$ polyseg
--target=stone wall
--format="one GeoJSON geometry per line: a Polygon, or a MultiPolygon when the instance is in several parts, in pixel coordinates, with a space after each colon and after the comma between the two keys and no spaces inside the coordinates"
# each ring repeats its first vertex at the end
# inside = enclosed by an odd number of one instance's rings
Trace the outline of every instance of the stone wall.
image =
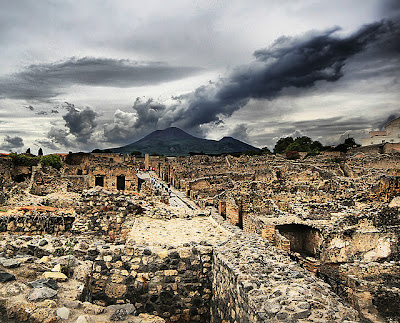
{"type": "Polygon", "coordinates": [[[91,301],[102,306],[121,303],[133,303],[139,313],[145,312],[161,316],[169,322],[210,322],[210,314],[212,287],[211,283],[212,273],[212,247],[205,245],[189,245],[183,247],[168,249],[167,248],[154,252],[148,248],[137,246],[126,246],[122,249],[103,254],[101,260],[97,258],[93,265],[94,270],[90,282],[87,288],[87,296],[90,296],[91,301]]]}
{"type": "Polygon", "coordinates": [[[256,216],[257,215],[246,213],[248,214],[243,214],[243,230],[246,232],[257,234],[261,236],[264,225],[260,217],[256,216]]]}
{"type": "Polygon", "coordinates": [[[278,230],[275,230],[274,242],[276,247],[287,252],[290,252],[291,246],[291,241],[287,238],[284,236],[280,234],[278,230]]]}
{"type": "Polygon", "coordinates": [[[135,215],[139,214],[143,211],[142,207],[138,204],[138,196],[116,191],[109,192],[100,188],[91,189],[83,191],[80,200],[80,204],[76,209],[77,219],[72,228],[74,232],[84,234],[91,233],[97,235],[102,235],[111,241],[119,240],[123,242],[129,230],[135,215]]]}
{"type": "Polygon", "coordinates": [[[230,196],[227,196],[226,205],[226,218],[231,224],[236,225],[240,225],[240,209],[236,202],[234,198],[230,196]]]}
{"type": "Polygon", "coordinates": [[[29,189],[31,194],[42,196],[58,191],[67,190],[68,183],[61,177],[61,173],[55,169],[51,167],[43,167],[40,165],[35,167],[33,167],[32,174],[30,181],[29,189]]]}
{"type": "Polygon", "coordinates": [[[10,185],[12,181],[11,172],[12,163],[10,158],[6,158],[2,157],[4,158],[0,158],[0,205],[4,204],[8,198],[8,195],[5,189],[6,187],[10,185]]]}
{"type": "Polygon", "coordinates": [[[62,175],[63,179],[68,183],[67,186],[67,191],[79,193],[86,189],[89,189],[89,176],[87,175],[62,175]]]}
{"type": "Polygon", "coordinates": [[[238,322],[243,323],[274,322],[295,322],[299,320],[303,322],[326,322],[330,321],[334,322],[359,321],[358,313],[331,291],[329,285],[323,282],[307,271],[299,267],[297,263],[290,260],[286,253],[275,248],[270,243],[254,234],[245,233],[238,228],[231,225],[225,221],[215,212],[212,216],[212,220],[226,230],[230,231],[232,235],[228,241],[214,248],[213,263],[213,294],[211,322],[238,322]]]}
{"type": "Polygon", "coordinates": [[[75,217],[68,215],[60,216],[62,215],[57,215],[45,214],[37,212],[33,212],[29,214],[24,214],[4,215],[0,217],[0,232],[8,232],[16,234],[53,234],[62,233],[70,230],[75,219],[75,217]]]}

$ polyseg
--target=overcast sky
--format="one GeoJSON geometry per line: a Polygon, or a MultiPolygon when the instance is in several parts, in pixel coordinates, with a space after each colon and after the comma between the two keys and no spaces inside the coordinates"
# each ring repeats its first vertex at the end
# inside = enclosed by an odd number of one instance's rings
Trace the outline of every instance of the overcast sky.
{"type": "Polygon", "coordinates": [[[176,126],[196,136],[214,139],[231,136],[256,146],[272,148],[279,137],[307,135],[326,144],[337,144],[349,135],[358,141],[400,114],[400,0],[174,0],[164,1],[100,0],[84,1],[62,0],[0,0],[0,132],[0,151],[25,151],[29,146],[34,153],[41,146],[45,152],[90,151],[95,148],[111,148],[134,142],[154,130],[176,126]]]}

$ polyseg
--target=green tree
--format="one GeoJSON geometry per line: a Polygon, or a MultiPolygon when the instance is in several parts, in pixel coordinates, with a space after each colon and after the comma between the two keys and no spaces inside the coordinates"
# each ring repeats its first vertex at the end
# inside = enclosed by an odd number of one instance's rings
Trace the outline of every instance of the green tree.
{"type": "Polygon", "coordinates": [[[290,144],[294,142],[294,139],[291,137],[286,137],[284,138],[280,138],[276,144],[273,150],[274,153],[284,153],[287,148],[290,144]]]}
{"type": "Polygon", "coordinates": [[[303,146],[302,147],[300,143],[295,141],[295,142],[292,143],[288,145],[286,149],[284,150],[287,151],[295,151],[299,152],[300,151],[304,151],[304,147],[303,146]]]}
{"type": "Polygon", "coordinates": [[[43,156],[43,152],[42,148],[39,148],[38,152],[38,156],[43,156]]]}
{"type": "Polygon", "coordinates": [[[274,153],[283,153],[287,151],[294,151],[311,153],[317,153],[325,148],[323,146],[319,141],[313,141],[310,137],[302,136],[295,139],[291,138],[293,137],[288,137],[279,139],[274,148],[274,153]]]}
{"type": "Polygon", "coordinates": [[[299,149],[301,149],[296,151],[301,151],[305,152],[309,150],[312,143],[312,139],[311,138],[306,136],[301,136],[303,137],[297,137],[294,142],[299,144],[299,149]]]}
{"type": "Polygon", "coordinates": [[[42,166],[49,166],[54,168],[58,170],[62,167],[62,164],[60,156],[56,155],[46,155],[41,158],[41,162],[42,166]]]}

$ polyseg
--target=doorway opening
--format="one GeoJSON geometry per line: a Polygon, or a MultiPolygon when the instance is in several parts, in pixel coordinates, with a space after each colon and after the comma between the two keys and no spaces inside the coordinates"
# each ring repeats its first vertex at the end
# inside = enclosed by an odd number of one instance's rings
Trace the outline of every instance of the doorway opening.
{"type": "Polygon", "coordinates": [[[95,186],[105,187],[104,186],[104,176],[96,176],[95,179],[95,186]]]}
{"type": "Polygon", "coordinates": [[[125,190],[125,176],[121,175],[119,176],[117,176],[117,190],[125,190]]]}

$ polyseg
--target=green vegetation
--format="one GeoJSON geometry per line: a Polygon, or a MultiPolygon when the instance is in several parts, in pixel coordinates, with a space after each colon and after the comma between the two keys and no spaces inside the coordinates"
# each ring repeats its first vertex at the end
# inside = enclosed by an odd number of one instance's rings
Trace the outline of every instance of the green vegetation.
{"type": "Polygon", "coordinates": [[[67,240],[67,241],[64,252],[68,256],[68,260],[66,265],[61,268],[61,272],[65,274],[67,277],[71,277],[73,274],[72,261],[73,249],[76,244],[77,244],[77,240],[74,238],[72,237],[67,240]]]}
{"type": "Polygon", "coordinates": [[[295,138],[294,140],[292,137],[287,137],[279,139],[275,146],[273,151],[280,154],[289,151],[306,152],[310,154],[316,154],[320,151],[325,150],[324,146],[318,141],[313,141],[310,137],[305,136],[295,138]]]}
{"type": "Polygon", "coordinates": [[[62,167],[62,164],[60,156],[56,155],[48,155],[41,157],[40,163],[44,166],[50,166],[58,170],[62,167]]]}
{"type": "Polygon", "coordinates": [[[19,166],[36,166],[38,165],[40,161],[40,157],[36,157],[28,156],[24,154],[11,153],[10,152],[9,157],[11,157],[13,164],[19,166]]]}
{"type": "Polygon", "coordinates": [[[19,166],[26,166],[30,167],[32,166],[36,166],[40,163],[44,166],[50,166],[58,170],[62,167],[62,164],[60,156],[56,155],[37,156],[32,156],[24,154],[10,153],[9,156],[12,160],[13,164],[19,166]]]}

